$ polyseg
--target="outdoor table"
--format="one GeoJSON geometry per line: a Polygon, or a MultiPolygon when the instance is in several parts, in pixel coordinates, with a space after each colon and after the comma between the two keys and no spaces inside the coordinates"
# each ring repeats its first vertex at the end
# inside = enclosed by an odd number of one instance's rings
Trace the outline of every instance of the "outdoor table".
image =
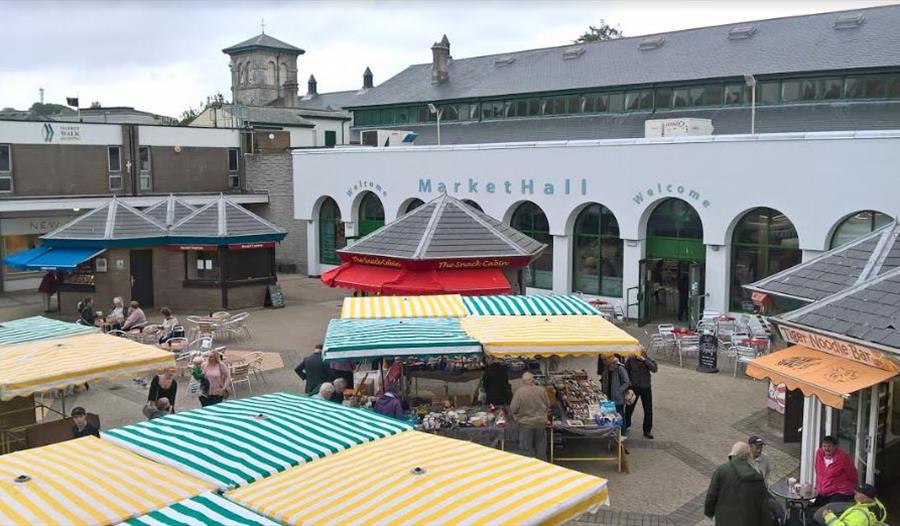
{"type": "Polygon", "coordinates": [[[769,491],[772,495],[785,500],[786,513],[785,522],[793,520],[797,521],[801,524],[806,524],[807,515],[806,511],[813,499],[804,497],[795,493],[789,488],[786,480],[782,480],[770,486],[769,491]]]}
{"type": "Polygon", "coordinates": [[[569,426],[555,419],[550,427],[550,462],[585,461],[617,461],[617,472],[628,471],[627,464],[624,454],[625,450],[620,426],[601,427],[594,424],[583,426],[569,426]],[[566,432],[576,435],[572,438],[612,438],[615,443],[615,453],[607,456],[572,457],[560,457],[555,455],[554,446],[554,435],[558,432],[566,432]]]}
{"type": "Polygon", "coordinates": [[[678,327],[680,328],[674,328],[672,332],[676,335],[679,336],[689,336],[696,335],[698,331],[686,328],[682,328],[678,327]]]}

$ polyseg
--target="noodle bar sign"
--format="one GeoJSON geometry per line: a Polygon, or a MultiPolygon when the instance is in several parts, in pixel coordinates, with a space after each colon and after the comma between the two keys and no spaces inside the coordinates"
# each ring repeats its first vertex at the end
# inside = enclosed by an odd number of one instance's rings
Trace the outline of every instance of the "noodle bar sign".
{"type": "Polygon", "coordinates": [[[887,371],[900,372],[900,365],[883,353],[852,343],[820,335],[807,331],[781,325],[780,329],[783,337],[788,342],[844,358],[887,371]]]}

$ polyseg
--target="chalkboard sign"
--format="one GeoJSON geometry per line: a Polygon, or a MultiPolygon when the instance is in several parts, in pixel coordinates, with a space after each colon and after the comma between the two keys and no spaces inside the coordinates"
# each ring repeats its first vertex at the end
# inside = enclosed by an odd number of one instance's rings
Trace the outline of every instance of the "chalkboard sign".
{"type": "Polygon", "coordinates": [[[717,362],[718,340],[715,334],[704,333],[699,336],[699,355],[697,371],[707,373],[718,373],[717,362]]]}
{"type": "Polygon", "coordinates": [[[272,284],[267,286],[267,291],[266,295],[265,306],[275,308],[282,308],[285,306],[283,293],[279,284],[272,284]]]}

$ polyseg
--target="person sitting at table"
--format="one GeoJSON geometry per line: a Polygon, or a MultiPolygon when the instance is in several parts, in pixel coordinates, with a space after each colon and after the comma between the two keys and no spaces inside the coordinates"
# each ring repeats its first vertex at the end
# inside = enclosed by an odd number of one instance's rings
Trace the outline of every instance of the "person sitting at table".
{"type": "Polygon", "coordinates": [[[112,301],[113,305],[112,309],[107,317],[107,321],[110,325],[110,330],[121,330],[127,316],[127,310],[124,304],[122,297],[114,297],[112,301]]]}
{"type": "Polygon", "coordinates": [[[73,424],[72,433],[74,438],[79,438],[93,435],[100,438],[99,429],[91,424],[87,420],[87,414],[84,408],[79,406],[74,408],[71,413],[73,424]]]}
{"type": "Polygon", "coordinates": [[[179,335],[175,333],[175,327],[179,325],[179,321],[172,313],[168,307],[164,307],[159,311],[163,317],[162,328],[158,343],[163,344],[172,338],[179,336],[183,337],[183,334],[179,335]]]}
{"type": "Polygon", "coordinates": [[[331,397],[330,400],[338,404],[342,404],[344,400],[344,392],[348,387],[347,381],[343,377],[339,377],[334,380],[333,384],[334,392],[331,397]]]}
{"type": "Polygon", "coordinates": [[[143,327],[147,324],[147,317],[137,301],[131,301],[129,304],[129,312],[127,317],[122,326],[122,331],[128,331],[132,329],[139,329],[143,327]]]}
{"type": "Polygon", "coordinates": [[[822,441],[821,446],[815,454],[816,505],[819,506],[834,502],[852,502],[854,497],[854,490],[859,481],[859,477],[853,461],[849,454],[838,447],[836,438],[832,436],[826,436],[822,441]]]}
{"type": "Polygon", "coordinates": [[[332,383],[328,382],[324,382],[320,385],[318,393],[317,393],[310,398],[323,400],[327,401],[331,401],[332,397],[335,392],[335,387],[332,383]]]}
{"type": "Polygon", "coordinates": [[[507,366],[501,360],[495,360],[488,364],[482,377],[482,385],[485,395],[485,403],[490,405],[501,406],[509,404],[513,395],[511,385],[508,378],[507,366]]]}
{"type": "Polygon", "coordinates": [[[170,405],[169,409],[171,413],[175,413],[174,408],[178,386],[175,377],[176,367],[167,367],[161,375],[156,375],[151,379],[147,401],[154,402],[165,397],[170,405]]]}
{"type": "Polygon", "coordinates": [[[815,525],[826,526],[876,526],[885,524],[887,516],[886,508],[881,501],[876,498],[876,490],[873,485],[862,483],[855,488],[854,503],[836,503],[821,508],[814,516],[815,525]]]}
{"type": "Polygon", "coordinates": [[[402,404],[397,393],[398,387],[396,383],[389,386],[379,397],[376,401],[373,410],[377,413],[394,418],[399,420],[403,420],[403,413],[402,404]]]}
{"type": "Polygon", "coordinates": [[[80,319],[84,325],[94,326],[96,321],[96,314],[93,308],[93,299],[90,297],[85,297],[79,304],[78,308],[80,319]]]}

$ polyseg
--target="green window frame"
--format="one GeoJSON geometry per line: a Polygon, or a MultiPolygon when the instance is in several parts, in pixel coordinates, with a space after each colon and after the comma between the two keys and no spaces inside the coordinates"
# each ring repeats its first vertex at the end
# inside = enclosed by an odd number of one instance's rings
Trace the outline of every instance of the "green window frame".
{"type": "Polygon", "coordinates": [[[609,209],[598,203],[592,203],[580,212],[575,222],[573,233],[573,291],[609,297],[621,297],[623,289],[623,241],[620,237],[619,227],[616,217],[609,209]]]}
{"type": "Polygon", "coordinates": [[[759,207],[746,212],[739,220],[732,235],[732,249],[730,269],[731,275],[730,302],[732,309],[739,311],[752,309],[749,292],[743,289],[743,285],[749,284],[800,263],[802,259],[802,252],[799,246],[799,237],[793,223],[783,214],[777,210],[765,207],[759,207]]]}
{"type": "Polygon", "coordinates": [[[518,206],[511,217],[511,226],[526,235],[548,246],[529,266],[528,278],[526,280],[526,287],[545,289],[552,289],[553,239],[549,232],[549,223],[543,210],[536,204],[530,201],[526,201],[518,206]]]}
{"type": "Polygon", "coordinates": [[[385,218],[383,205],[379,198],[372,192],[366,192],[359,204],[359,237],[363,237],[384,226],[385,222],[385,218]]]}
{"type": "Polygon", "coordinates": [[[659,203],[650,214],[647,224],[647,245],[646,249],[647,257],[689,261],[705,261],[705,246],[703,242],[703,226],[698,211],[686,201],[679,198],[667,198],[659,203]]]}
{"type": "Polygon", "coordinates": [[[336,265],[340,264],[340,259],[337,253],[338,250],[346,246],[346,240],[344,230],[344,224],[341,218],[339,207],[333,199],[329,197],[324,200],[320,207],[319,214],[319,262],[323,264],[336,265]]]}

